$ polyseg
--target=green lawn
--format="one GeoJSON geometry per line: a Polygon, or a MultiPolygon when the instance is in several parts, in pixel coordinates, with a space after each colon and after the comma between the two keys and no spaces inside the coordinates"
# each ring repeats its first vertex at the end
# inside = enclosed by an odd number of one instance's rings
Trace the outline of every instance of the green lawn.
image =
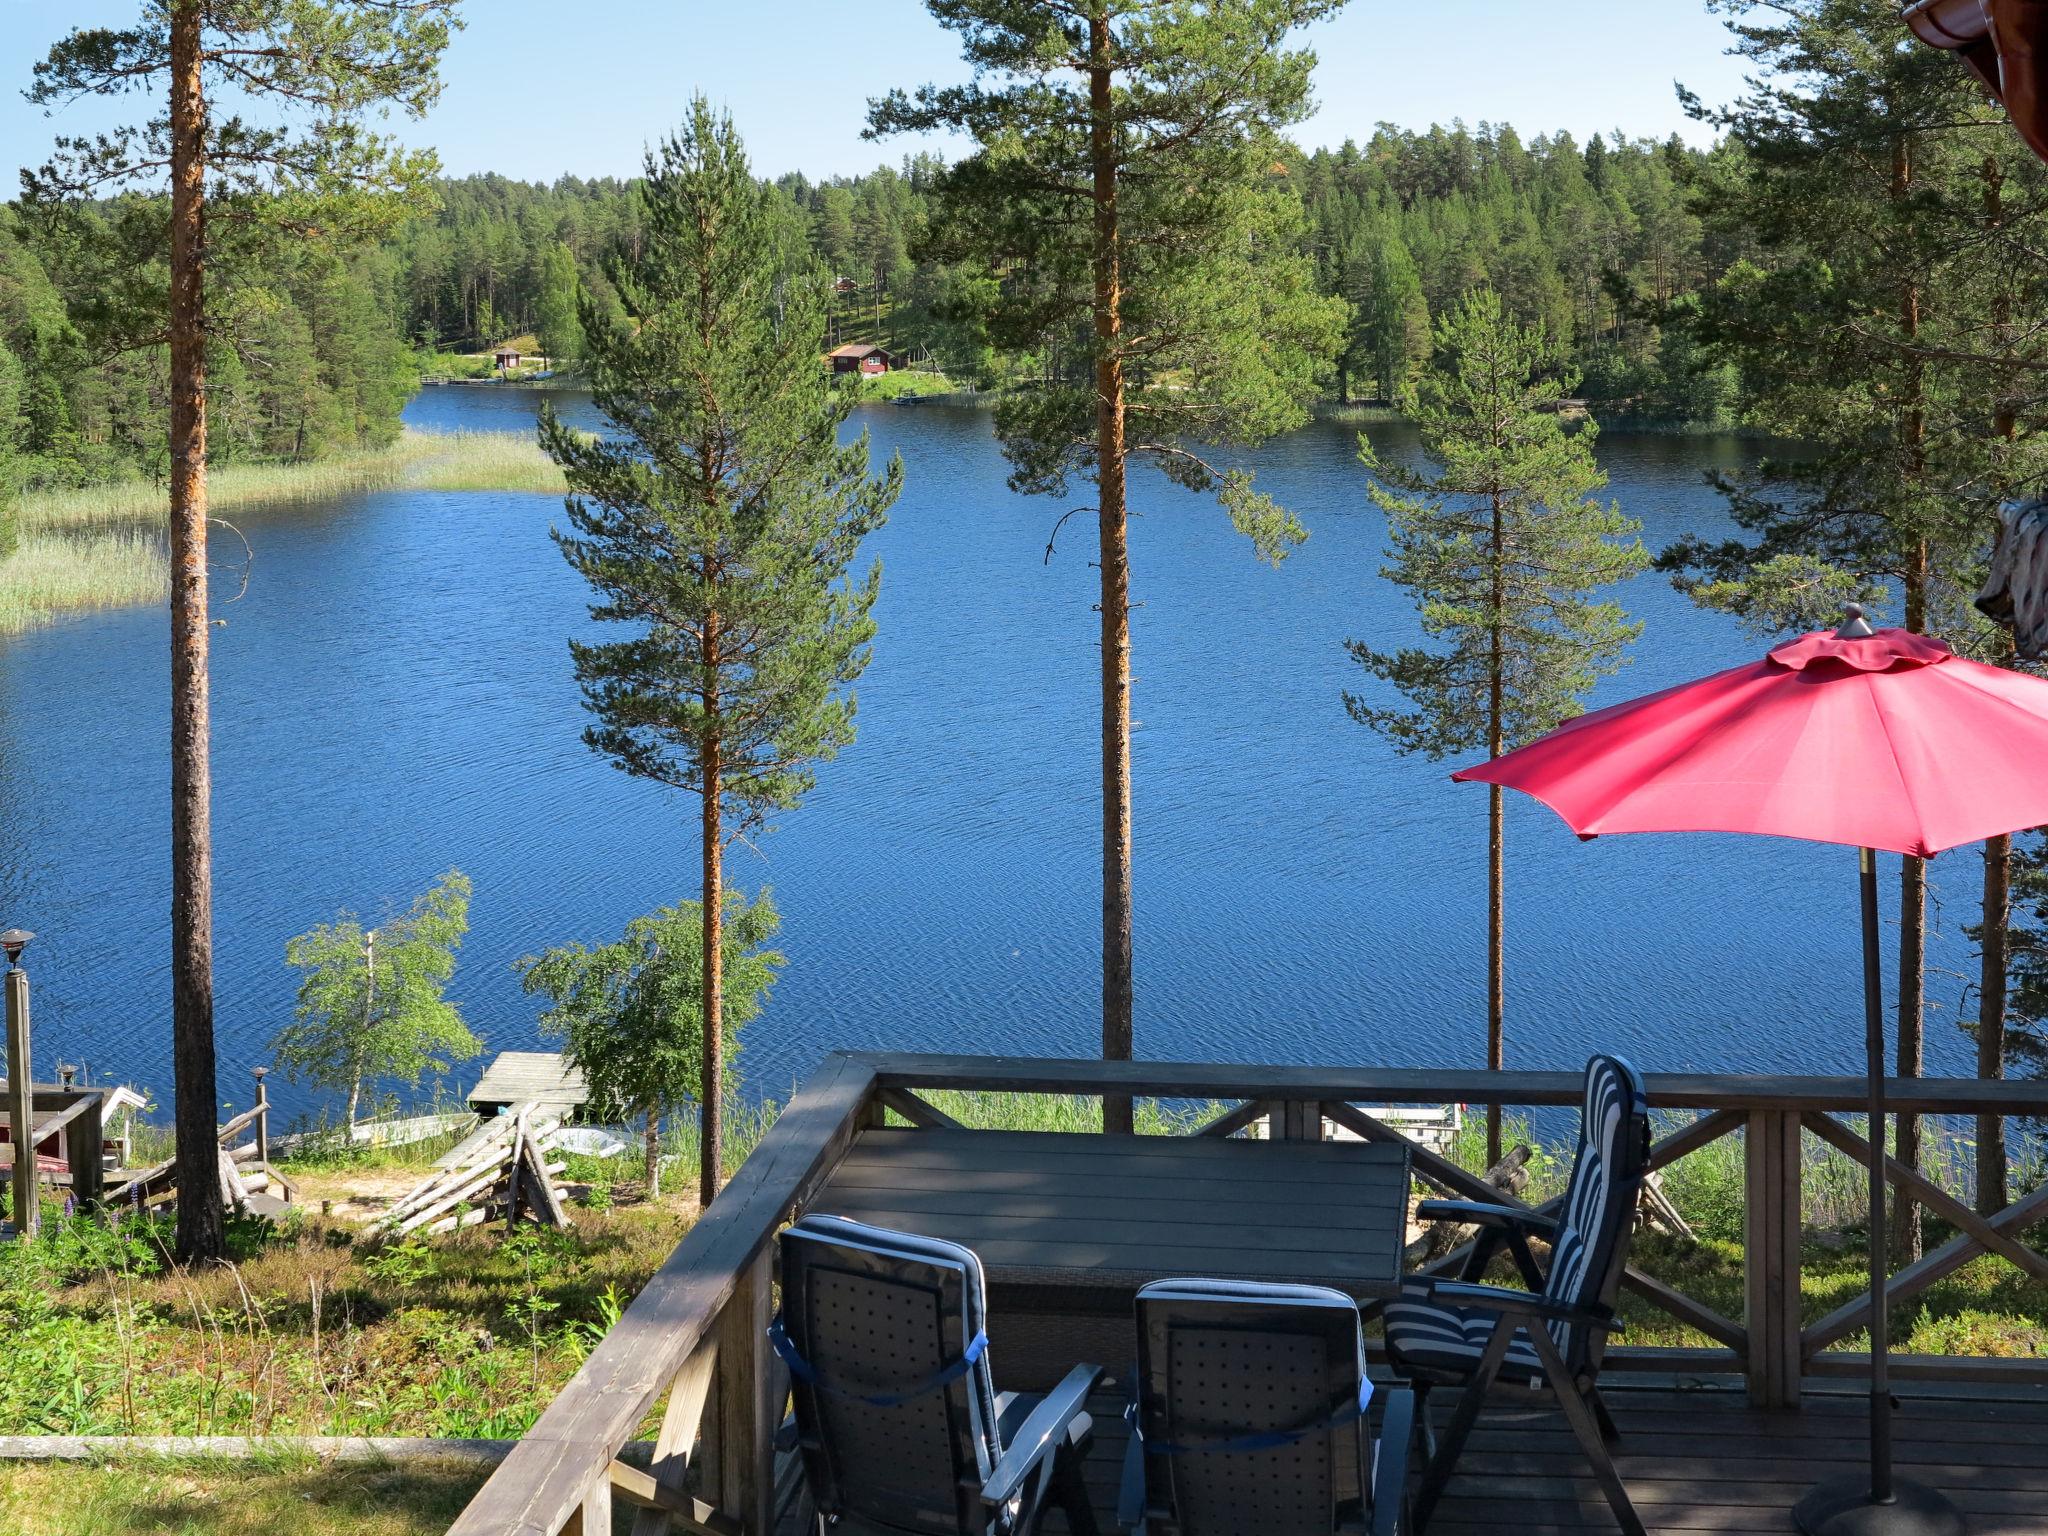
{"type": "Polygon", "coordinates": [[[456,1462],[321,1464],[304,1461],[169,1461],[128,1459],[109,1463],[16,1463],[0,1465],[0,1527],[13,1536],[274,1536],[280,1532],[304,1532],[311,1536],[437,1536],[449,1525],[490,1471],[486,1466],[456,1462]]]}

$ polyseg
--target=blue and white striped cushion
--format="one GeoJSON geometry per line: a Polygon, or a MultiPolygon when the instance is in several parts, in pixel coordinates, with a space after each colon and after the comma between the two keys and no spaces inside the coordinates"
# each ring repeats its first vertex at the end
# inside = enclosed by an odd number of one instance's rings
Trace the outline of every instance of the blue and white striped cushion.
{"type": "MultiPolygon", "coordinates": [[[[1387,1346],[1396,1369],[1406,1375],[1416,1371],[1468,1376],[1476,1367],[1499,1317],[1484,1310],[1452,1307],[1423,1299],[1419,1290],[1388,1302],[1384,1316],[1387,1346]]],[[[1526,1334],[1518,1328],[1502,1365],[1503,1378],[1525,1382],[1543,1373],[1540,1360],[1526,1334]]]]}

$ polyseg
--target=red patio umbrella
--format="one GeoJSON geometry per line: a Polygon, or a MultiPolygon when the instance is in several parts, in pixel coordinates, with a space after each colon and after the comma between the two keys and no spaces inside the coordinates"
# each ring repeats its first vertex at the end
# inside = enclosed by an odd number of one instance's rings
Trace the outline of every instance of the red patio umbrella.
{"type": "MultiPolygon", "coordinates": [[[[1938,640],[1897,629],[1873,631],[1853,604],[1841,629],[1808,634],[1776,648],[1765,659],[1580,717],[1528,745],[1452,777],[1522,789],[1555,810],[1582,838],[1624,832],[1709,831],[1767,834],[1860,848],[1869,1115],[1873,1148],[1882,1149],[1886,1067],[1874,850],[1929,856],[1958,845],[2048,823],[2048,681],[1957,657],[1938,640]]],[[[1872,1315],[1871,1474],[1816,1487],[1794,1511],[1801,1529],[1815,1536],[1962,1532],[1962,1518],[1937,1492],[1891,1475],[1883,1161],[1874,1155],[1869,1178],[1872,1315]]]]}

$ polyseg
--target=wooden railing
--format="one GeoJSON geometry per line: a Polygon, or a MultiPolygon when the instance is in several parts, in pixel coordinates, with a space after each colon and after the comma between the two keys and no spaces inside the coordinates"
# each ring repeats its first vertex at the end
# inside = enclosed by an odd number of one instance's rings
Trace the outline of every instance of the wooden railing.
{"type": "MultiPolygon", "coordinates": [[[[787,1380],[763,1341],[772,1306],[773,1234],[802,1209],[862,1130],[893,1112],[916,1127],[950,1127],[956,1122],[918,1094],[946,1089],[1063,1095],[1114,1094],[1219,1104],[1197,1135],[1231,1135],[1264,1118],[1280,1138],[1321,1137],[1326,1122],[1372,1140],[1398,1136],[1357,1106],[1442,1103],[1569,1108],[1580,1098],[1578,1074],[1459,1072],[837,1053],[796,1094],[762,1143],[455,1523],[450,1536],[605,1536],[615,1496],[637,1507],[634,1536],[681,1530],[720,1536],[768,1536],[778,1504],[771,1437],[787,1403],[787,1380]],[[654,1411],[661,1410],[651,1463],[645,1470],[617,1459],[654,1411]]],[[[1868,1359],[1828,1348],[1866,1325],[1868,1293],[1803,1327],[1800,1286],[1802,1141],[1806,1134],[1862,1163],[1870,1148],[1836,1116],[1858,1114],[1866,1093],[1861,1078],[1658,1075],[1646,1080],[1652,1110],[1695,1113],[1655,1142],[1651,1165],[1660,1169],[1738,1131],[1745,1138],[1745,1315],[1738,1321],[1634,1267],[1625,1281],[1632,1292],[1714,1343],[1704,1348],[1617,1347],[1607,1355],[1609,1369],[1741,1377],[1754,1403],[1796,1407],[1804,1378],[1864,1373],[1868,1359]]],[[[1992,1252],[2035,1278],[2048,1278],[2048,1262],[2017,1235],[2048,1216],[2048,1190],[2038,1191],[1986,1221],[1919,1173],[1885,1159],[1890,1183],[1957,1229],[1954,1237],[1890,1278],[1894,1302],[1916,1294],[1976,1256],[1992,1252]]],[[[1893,1108],[1923,1116],[2048,1115],[2048,1084],[1921,1078],[1891,1084],[1893,1108]]],[[[1894,1376],[2048,1381],[2048,1362],[1895,1358],[1894,1376]]],[[[1417,1181],[1462,1197],[1501,1198],[1472,1173],[1419,1146],[1411,1156],[1417,1181]]],[[[1435,1263],[1444,1270],[1462,1261],[1456,1251],[1435,1263]]]]}

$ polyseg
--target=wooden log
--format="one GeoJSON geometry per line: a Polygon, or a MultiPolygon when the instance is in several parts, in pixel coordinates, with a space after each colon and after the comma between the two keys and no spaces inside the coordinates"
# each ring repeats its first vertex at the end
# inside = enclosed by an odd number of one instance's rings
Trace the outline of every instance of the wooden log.
{"type": "Polygon", "coordinates": [[[217,1142],[224,1145],[233,1137],[254,1123],[262,1113],[262,1107],[258,1106],[236,1116],[224,1125],[220,1126],[216,1134],[217,1142]]]}
{"type": "Polygon", "coordinates": [[[246,1204],[243,1190],[233,1161],[225,1150],[217,1149],[217,1167],[223,1201],[226,1209],[232,1211],[246,1204]]]}
{"type": "Polygon", "coordinates": [[[1671,1235],[1687,1241],[1696,1241],[1696,1234],[1665,1192],[1660,1177],[1653,1171],[1646,1174],[1641,1192],[1640,1207],[1644,1219],[1671,1235]]]}
{"type": "Polygon", "coordinates": [[[536,1219],[547,1225],[567,1228],[571,1221],[545,1165],[541,1161],[542,1155],[530,1140],[523,1144],[516,1171],[528,1208],[536,1219]]]}
{"type": "Polygon", "coordinates": [[[516,1226],[521,1217],[525,1194],[523,1188],[522,1169],[526,1143],[526,1122],[530,1106],[522,1105],[518,1111],[505,1170],[506,1187],[505,1192],[506,1218],[508,1226],[516,1226]]]}
{"type": "Polygon", "coordinates": [[[471,1185],[480,1175],[494,1175],[503,1169],[510,1149],[500,1145],[487,1157],[458,1170],[437,1173],[393,1205],[385,1214],[385,1221],[397,1221],[443,1199],[450,1190],[471,1185]]]}
{"type": "Polygon", "coordinates": [[[462,1183],[450,1185],[434,1200],[408,1214],[391,1228],[398,1236],[417,1228],[467,1200],[473,1200],[498,1185],[503,1175],[503,1165],[494,1165],[475,1174],[462,1183]]]}
{"type": "Polygon", "coordinates": [[[424,1235],[435,1235],[478,1224],[491,1219],[493,1212],[492,1207],[479,1207],[442,1218],[424,1228],[424,1235]]]}
{"type": "MultiPolygon", "coordinates": [[[[1494,1203],[1521,1204],[1520,1192],[1528,1183],[1528,1167],[1534,1150],[1526,1144],[1517,1144],[1506,1152],[1500,1161],[1479,1177],[1499,1194],[1494,1203]]],[[[1439,1220],[1431,1223],[1410,1247],[1411,1261],[1426,1262],[1448,1254],[1473,1238],[1477,1229],[1469,1224],[1439,1220]]]]}

